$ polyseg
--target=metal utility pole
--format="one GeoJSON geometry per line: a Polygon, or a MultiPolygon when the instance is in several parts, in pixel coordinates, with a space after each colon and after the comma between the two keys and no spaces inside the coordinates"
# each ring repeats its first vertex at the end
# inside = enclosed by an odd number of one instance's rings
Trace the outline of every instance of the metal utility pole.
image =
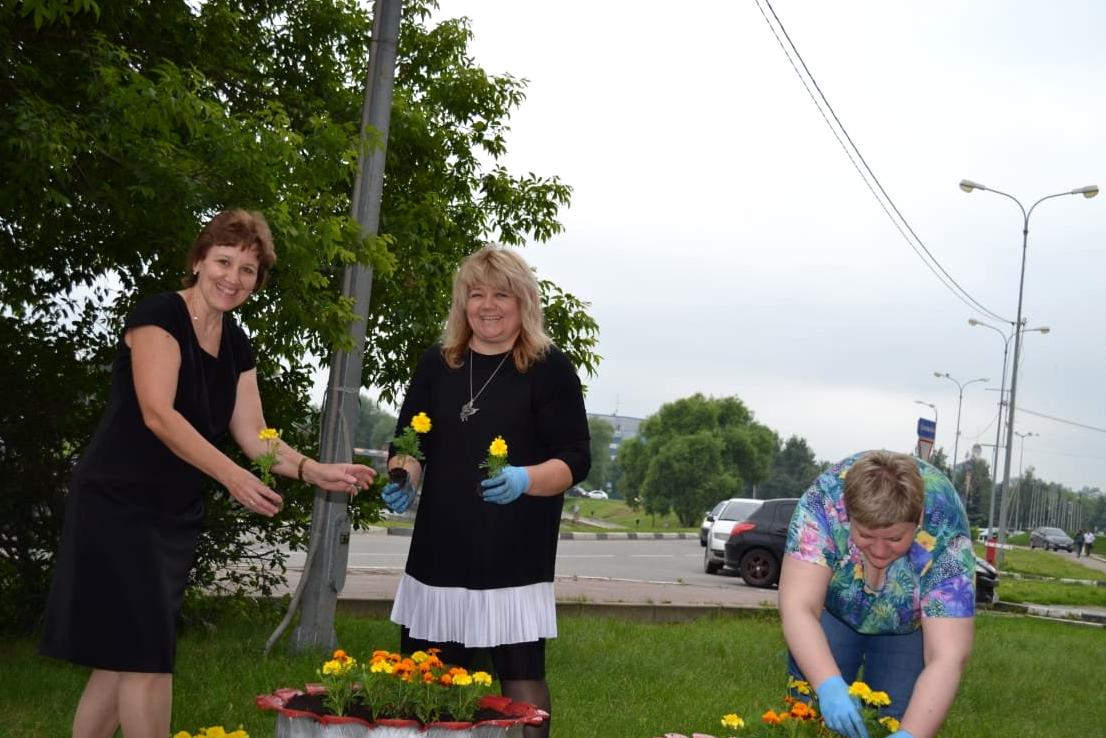
{"type": "MultiPolygon", "coordinates": [[[[362,237],[374,236],[378,233],[386,150],[393,93],[395,64],[401,15],[402,0],[374,0],[373,29],[361,122],[361,148],[358,173],[352,196],[352,214],[360,225],[362,237]]],[[[337,641],[333,624],[338,594],[344,586],[347,565],[350,524],[347,511],[349,499],[346,493],[332,493],[316,488],[312,515],[311,542],[302,578],[302,609],[300,622],[294,633],[292,647],[297,651],[335,648],[337,641]]],[[[324,406],[323,428],[320,444],[320,460],[324,462],[348,462],[352,460],[353,439],[358,415],[366,329],[373,275],[372,267],[366,264],[356,264],[345,268],[342,295],[353,299],[355,318],[350,327],[353,349],[334,351],[324,406]]]]}

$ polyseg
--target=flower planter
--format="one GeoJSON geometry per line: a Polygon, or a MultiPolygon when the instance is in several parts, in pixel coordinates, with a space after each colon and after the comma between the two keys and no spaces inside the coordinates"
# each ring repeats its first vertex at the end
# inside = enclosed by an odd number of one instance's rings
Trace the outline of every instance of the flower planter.
{"type": "Polygon", "coordinates": [[[424,725],[415,720],[389,719],[368,720],[353,716],[338,717],[287,706],[298,696],[319,692],[313,684],[305,691],[293,689],[280,689],[271,694],[258,696],[254,702],[259,708],[277,712],[275,738],[416,738],[522,738],[525,724],[540,725],[549,715],[531,704],[514,702],[507,698],[493,695],[482,698],[478,706],[491,717],[474,722],[441,722],[424,725]]]}

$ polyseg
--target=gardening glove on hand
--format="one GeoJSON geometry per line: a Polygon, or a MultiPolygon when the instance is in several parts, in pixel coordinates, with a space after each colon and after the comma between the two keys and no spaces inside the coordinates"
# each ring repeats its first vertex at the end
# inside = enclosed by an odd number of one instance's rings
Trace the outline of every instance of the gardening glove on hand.
{"type": "Polygon", "coordinates": [[[818,704],[823,716],[825,724],[834,731],[850,738],[869,738],[856,700],[849,693],[848,688],[841,676],[835,675],[825,680],[816,689],[818,704]]]}
{"type": "Polygon", "coordinates": [[[402,484],[398,484],[394,482],[390,482],[384,486],[381,492],[382,499],[386,506],[394,513],[404,513],[410,506],[415,496],[415,491],[408,480],[402,484]]]}
{"type": "Polygon", "coordinates": [[[901,729],[889,735],[887,738],[915,738],[912,734],[905,730],[901,729]]]}
{"type": "Polygon", "coordinates": [[[481,486],[484,490],[482,496],[485,501],[500,504],[509,504],[527,492],[530,486],[530,477],[523,467],[507,466],[496,476],[482,481],[481,486]]]}

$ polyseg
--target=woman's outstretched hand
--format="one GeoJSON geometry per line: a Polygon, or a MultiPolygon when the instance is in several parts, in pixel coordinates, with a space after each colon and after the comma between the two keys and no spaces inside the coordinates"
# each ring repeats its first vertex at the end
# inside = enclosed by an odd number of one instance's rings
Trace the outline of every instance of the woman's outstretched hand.
{"type": "Polygon", "coordinates": [[[310,460],[304,467],[304,481],[327,491],[338,492],[347,492],[352,496],[356,495],[358,491],[366,489],[371,485],[377,473],[371,468],[362,464],[346,463],[333,463],[327,464],[310,460]]]}
{"type": "Polygon", "coordinates": [[[252,512],[268,517],[273,517],[282,509],[283,501],[280,495],[267,486],[249,470],[239,467],[237,471],[225,484],[228,491],[243,507],[252,512]]]}

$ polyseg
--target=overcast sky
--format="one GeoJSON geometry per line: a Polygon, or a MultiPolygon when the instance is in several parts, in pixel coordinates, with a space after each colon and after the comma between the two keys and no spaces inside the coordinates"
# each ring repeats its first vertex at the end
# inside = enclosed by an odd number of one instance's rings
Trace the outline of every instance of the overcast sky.
{"type": "MultiPolygon", "coordinates": [[[[962,382],[987,377],[964,390],[960,457],[975,443],[994,444],[1004,339],[995,331],[967,325],[975,313],[932,275],[876,201],[792,69],[755,0],[698,0],[676,3],[647,0],[441,0],[440,17],[468,16],[475,34],[472,55],[487,71],[528,78],[528,98],[513,119],[507,164],[511,171],[558,175],[575,190],[562,235],[522,252],[538,272],[590,303],[601,330],[599,375],[588,381],[588,411],[646,417],[667,402],[695,393],[739,397],[780,436],[802,435],[820,459],[833,460],[866,448],[913,449],[918,416],[934,417],[917,399],[938,406],[937,443],[953,453],[958,387],[933,372],[947,372],[962,382]]],[[[833,109],[899,210],[944,268],[982,305],[1010,322],[992,321],[1008,335],[1017,310],[1023,217],[1014,203],[990,192],[963,193],[956,184],[965,177],[1014,195],[1025,203],[1092,183],[1106,186],[1106,6],[1098,2],[841,2],[774,0],[773,7],[833,109]]],[[[1026,335],[1016,400],[1020,408],[1106,430],[1106,197],[1067,196],[1044,202],[1031,217],[1024,303],[1029,327],[1048,325],[1051,333],[1026,335]]],[[[1024,440],[1024,463],[1052,482],[1106,489],[1106,433],[1019,412],[1015,430],[1040,434],[1024,440]]],[[[1016,439],[1012,473],[1017,474],[1023,443],[1016,439]]]]}

